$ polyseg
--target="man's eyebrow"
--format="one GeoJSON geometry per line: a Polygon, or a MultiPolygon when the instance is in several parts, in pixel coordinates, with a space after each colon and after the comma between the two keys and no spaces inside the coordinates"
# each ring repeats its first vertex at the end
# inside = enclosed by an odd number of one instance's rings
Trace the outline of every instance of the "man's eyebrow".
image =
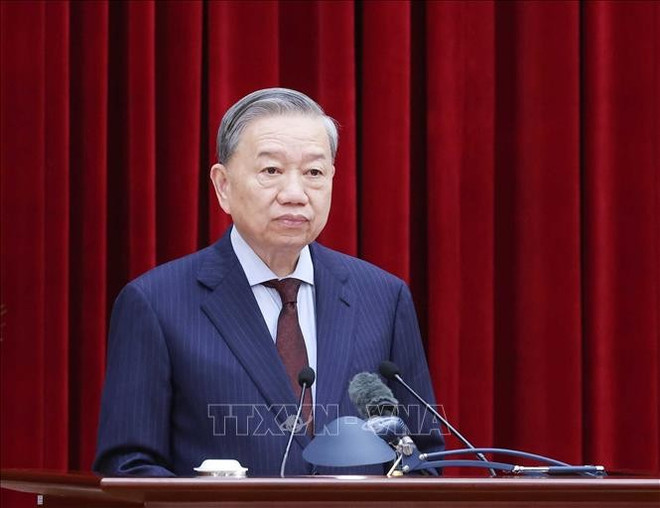
{"type": "MultiPolygon", "coordinates": [[[[275,157],[273,158],[281,157],[285,157],[285,152],[278,150],[263,150],[257,153],[256,158],[262,158],[275,157]]],[[[304,156],[304,160],[309,161],[314,161],[324,159],[326,159],[326,154],[321,151],[317,152],[312,152],[304,156]]]]}
{"type": "Polygon", "coordinates": [[[282,156],[285,154],[281,151],[277,150],[271,151],[273,150],[263,150],[259,152],[258,152],[256,157],[258,158],[265,157],[275,157],[282,156]]]}
{"type": "Polygon", "coordinates": [[[304,157],[305,160],[312,161],[324,159],[326,159],[326,154],[323,152],[313,152],[304,157]]]}

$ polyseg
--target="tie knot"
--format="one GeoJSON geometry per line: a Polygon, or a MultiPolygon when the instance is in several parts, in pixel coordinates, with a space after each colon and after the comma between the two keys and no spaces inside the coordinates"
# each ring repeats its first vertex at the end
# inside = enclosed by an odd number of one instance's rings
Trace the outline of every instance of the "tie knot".
{"type": "Polygon", "coordinates": [[[263,283],[263,285],[276,289],[279,294],[283,304],[292,303],[297,303],[297,296],[301,281],[294,278],[286,278],[281,280],[271,280],[263,283]]]}

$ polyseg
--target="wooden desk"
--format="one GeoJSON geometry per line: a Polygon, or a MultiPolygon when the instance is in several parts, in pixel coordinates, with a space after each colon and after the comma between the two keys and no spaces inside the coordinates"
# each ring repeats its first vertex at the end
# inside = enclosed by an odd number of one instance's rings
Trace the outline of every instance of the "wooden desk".
{"type": "Polygon", "coordinates": [[[470,508],[492,506],[497,503],[509,507],[559,507],[590,506],[623,508],[627,506],[660,507],[660,480],[655,478],[641,479],[606,478],[602,479],[572,479],[558,478],[538,479],[516,478],[479,479],[362,477],[357,479],[323,477],[222,479],[208,478],[99,478],[91,474],[79,473],[62,474],[44,471],[4,470],[1,475],[1,488],[31,493],[43,496],[43,506],[52,507],[124,508],[142,506],[152,508],[196,508],[252,506],[274,508],[293,506],[322,507],[334,507],[399,505],[408,507],[429,506],[470,508]]]}

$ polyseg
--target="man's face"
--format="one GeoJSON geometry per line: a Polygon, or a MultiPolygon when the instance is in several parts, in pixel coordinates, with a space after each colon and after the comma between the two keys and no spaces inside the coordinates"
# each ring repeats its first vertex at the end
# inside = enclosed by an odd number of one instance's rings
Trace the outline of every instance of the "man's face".
{"type": "Polygon", "coordinates": [[[258,255],[267,262],[272,255],[297,255],[304,246],[315,240],[327,222],[331,201],[332,182],[334,171],[327,132],[320,118],[297,115],[283,115],[257,119],[249,123],[242,134],[236,150],[229,161],[224,165],[216,164],[212,169],[211,177],[221,206],[231,217],[237,229],[258,255]]]}

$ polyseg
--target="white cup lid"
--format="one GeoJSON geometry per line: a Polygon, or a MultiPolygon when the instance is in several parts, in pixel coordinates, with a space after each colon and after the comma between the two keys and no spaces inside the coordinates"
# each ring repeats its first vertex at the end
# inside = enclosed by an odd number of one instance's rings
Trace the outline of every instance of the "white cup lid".
{"type": "Polygon", "coordinates": [[[232,459],[205,459],[199,467],[194,468],[195,472],[206,473],[243,473],[247,471],[247,468],[242,467],[238,460],[232,459]]]}

